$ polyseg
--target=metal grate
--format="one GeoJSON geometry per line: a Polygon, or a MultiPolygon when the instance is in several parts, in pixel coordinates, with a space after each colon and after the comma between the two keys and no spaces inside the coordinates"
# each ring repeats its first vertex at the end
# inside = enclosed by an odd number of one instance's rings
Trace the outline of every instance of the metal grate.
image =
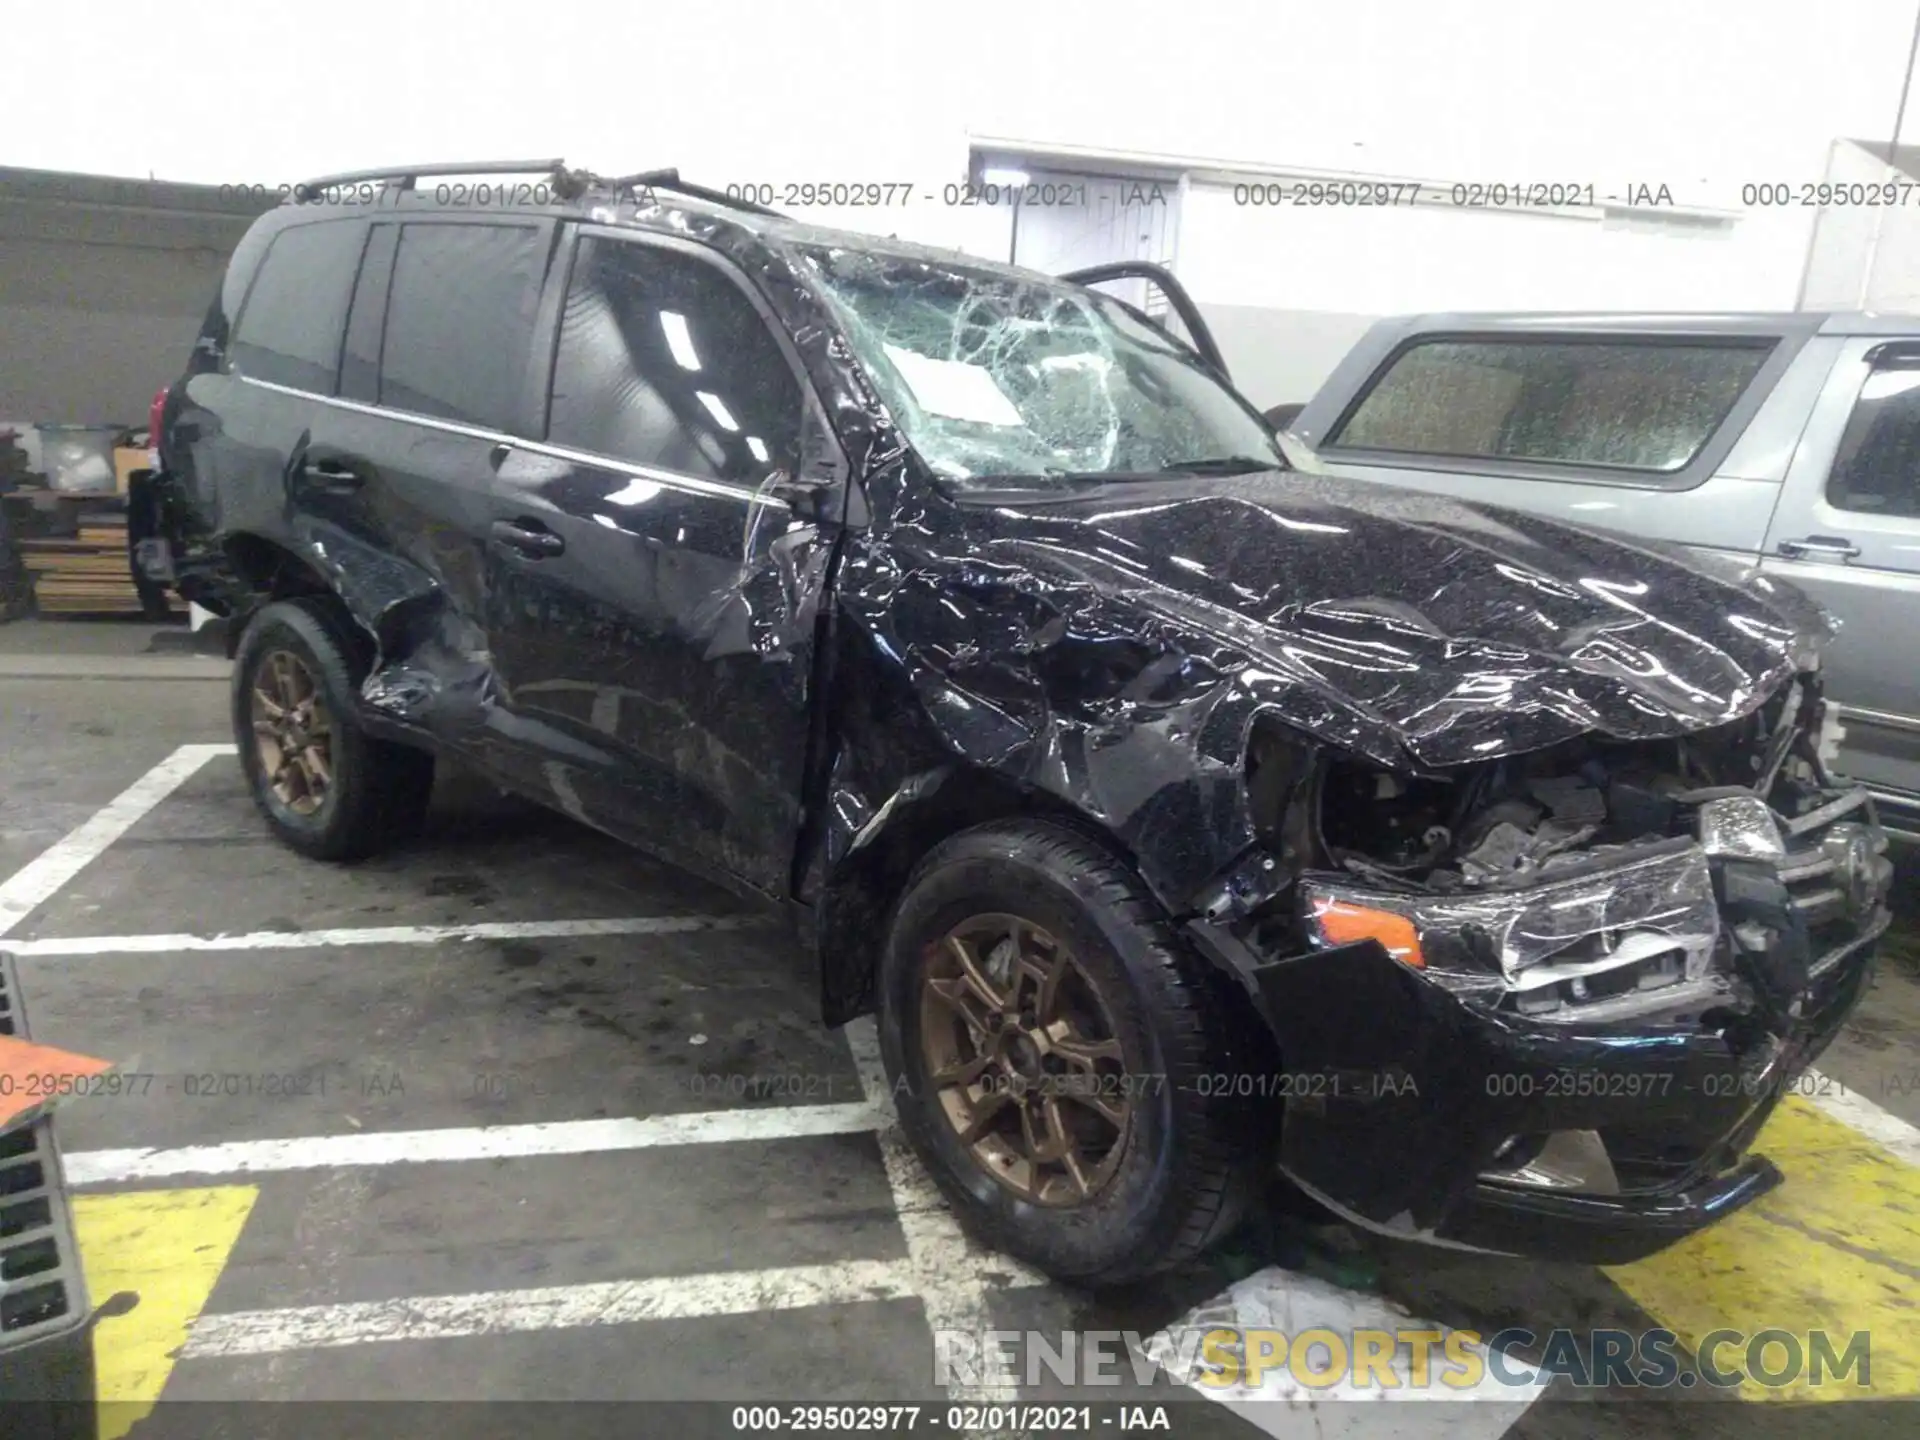
{"type": "MultiPolygon", "coordinates": [[[[87,1317],[86,1295],[51,1120],[48,1116],[22,1129],[0,1136],[0,1353],[83,1325],[87,1317]]],[[[11,955],[0,951],[0,1034],[27,1037],[26,1022],[11,955]]]]}
{"type": "Polygon", "coordinates": [[[1892,869],[1885,835],[1872,826],[1859,823],[1871,819],[1865,791],[1853,791],[1787,822],[1784,827],[1788,854],[1779,871],[1794,906],[1807,925],[1811,950],[1810,974],[1821,975],[1873,940],[1886,928],[1887,916],[1872,902],[1890,890],[1892,869]],[[1842,861],[1849,843],[1863,843],[1870,849],[1873,898],[1850,893],[1848,868],[1842,861]]]}
{"type": "Polygon", "coordinates": [[[25,1014],[16,1008],[14,998],[17,993],[12,957],[9,952],[0,951],[0,1036],[16,1036],[25,1037],[25,1014]]]}

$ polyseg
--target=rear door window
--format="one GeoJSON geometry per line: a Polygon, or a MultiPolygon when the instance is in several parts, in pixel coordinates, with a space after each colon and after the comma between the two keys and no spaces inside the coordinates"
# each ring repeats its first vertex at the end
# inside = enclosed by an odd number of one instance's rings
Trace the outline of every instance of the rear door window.
{"type": "Polygon", "coordinates": [[[323,395],[334,394],[349,296],[353,288],[367,232],[365,223],[345,221],[291,226],[274,237],[244,303],[229,352],[235,373],[323,395]]]}
{"type": "Polygon", "coordinates": [[[1920,359],[1906,359],[1873,371],[1867,378],[1844,433],[1826,486],[1826,501],[1837,509],[1871,515],[1904,518],[1920,518],[1920,359]]]}
{"type": "Polygon", "coordinates": [[[561,321],[554,368],[548,438],[555,444],[661,469],[745,485],[756,484],[775,468],[797,469],[805,392],[768,324],[738,284],[714,264],[671,248],[588,235],[581,238],[561,321]]]}
{"type": "Polygon", "coordinates": [[[1399,353],[1330,436],[1326,446],[1475,459],[1593,466],[1670,474],[1684,469],[1704,448],[1767,360],[1774,342],[1676,341],[1648,339],[1614,341],[1465,338],[1422,341],[1399,353]]]}
{"type": "Polygon", "coordinates": [[[518,431],[545,261],[544,231],[538,226],[416,222],[403,224],[391,272],[378,387],[380,405],[500,431],[518,431]]]}

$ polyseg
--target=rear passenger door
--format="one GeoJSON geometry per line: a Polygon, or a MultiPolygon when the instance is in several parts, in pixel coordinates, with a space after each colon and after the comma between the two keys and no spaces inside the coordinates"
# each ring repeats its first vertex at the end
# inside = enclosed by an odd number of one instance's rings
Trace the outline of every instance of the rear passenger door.
{"type": "Polygon", "coordinates": [[[343,430],[307,460],[306,522],[334,558],[343,599],[381,636],[384,662],[368,693],[376,707],[431,730],[441,742],[459,748],[508,783],[538,772],[540,751],[552,740],[516,724],[497,702],[487,639],[490,623],[489,552],[495,473],[507,444],[536,433],[542,390],[540,311],[558,226],[538,217],[436,215],[375,223],[344,341],[339,400],[343,430]]]}
{"type": "Polygon", "coordinates": [[[1920,343],[1879,341],[1863,337],[1848,340],[1803,434],[1771,529],[1763,568],[1800,586],[1836,616],[1841,627],[1825,663],[1827,695],[1841,707],[1845,728],[1838,769],[1885,794],[1920,797],[1920,343]]]}
{"type": "Polygon", "coordinates": [[[776,895],[786,892],[794,853],[810,713],[813,622],[832,538],[771,493],[778,480],[802,473],[803,433],[809,463],[832,448],[831,432],[786,335],[738,269],[706,247],[582,226],[572,251],[570,277],[555,305],[550,414],[541,440],[511,447],[494,476],[490,550],[494,623],[488,636],[506,704],[521,722],[557,739],[543,758],[544,781],[559,806],[674,860],[776,895]]]}
{"type": "Polygon", "coordinates": [[[211,324],[170,419],[168,463],[205,507],[217,530],[268,537],[281,544],[301,538],[292,532],[295,470],[316,429],[331,428],[330,403],[337,393],[343,329],[369,231],[363,219],[345,218],[289,222],[270,235],[243,294],[223,299],[216,312],[232,315],[227,335],[211,324]]]}

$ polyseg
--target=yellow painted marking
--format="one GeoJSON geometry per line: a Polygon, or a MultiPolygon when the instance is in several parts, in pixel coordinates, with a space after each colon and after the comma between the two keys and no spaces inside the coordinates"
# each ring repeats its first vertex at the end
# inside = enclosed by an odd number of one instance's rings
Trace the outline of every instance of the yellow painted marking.
{"type": "MultiPolygon", "coordinates": [[[[1692,1351],[1714,1330],[1788,1330],[1806,1347],[1808,1331],[1825,1329],[1838,1356],[1855,1330],[1870,1332],[1871,1390],[1859,1389],[1856,1374],[1813,1388],[1802,1380],[1774,1390],[1748,1379],[1737,1392],[1744,1398],[1839,1399],[1920,1397],[1920,1171],[1798,1097],[1787,1098],[1753,1147],[1773,1159],[1787,1176],[1782,1186],[1753,1205],[1654,1257],[1604,1272],[1692,1351]]],[[[1745,1341],[1720,1347],[1715,1358],[1720,1371],[1745,1370],[1745,1341]]],[[[1764,1363],[1777,1371],[1783,1360],[1776,1346],[1764,1363]]]]}
{"type": "Polygon", "coordinates": [[[233,1186],[182,1190],[76,1195],[71,1202],[90,1302],[98,1308],[119,1292],[133,1292],[139,1302],[124,1314],[110,1314],[99,1320],[93,1334],[101,1440],[118,1440],[153,1409],[192,1324],[206,1304],[258,1196],[257,1186],[233,1186]]]}

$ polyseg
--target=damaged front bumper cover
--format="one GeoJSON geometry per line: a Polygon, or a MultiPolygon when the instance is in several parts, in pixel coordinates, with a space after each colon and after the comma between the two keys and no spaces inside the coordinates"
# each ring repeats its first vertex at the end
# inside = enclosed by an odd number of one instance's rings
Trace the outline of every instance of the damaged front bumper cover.
{"type": "Polygon", "coordinates": [[[1875,943],[1887,925],[1891,865],[1864,791],[1845,791],[1800,820],[1782,821],[1782,853],[1765,856],[1703,836],[1628,847],[1520,885],[1439,896],[1368,891],[1345,876],[1310,876],[1300,897],[1307,912],[1346,904],[1405,914],[1417,939],[1403,946],[1368,937],[1278,958],[1260,933],[1200,919],[1189,928],[1197,943],[1247,981],[1284,1057],[1284,1072],[1258,1091],[1278,1098],[1280,1168],[1302,1189],[1351,1222],[1389,1236],[1475,1250],[1616,1265],[1654,1253],[1763,1195],[1783,1178],[1768,1160],[1745,1152],[1783,1095],[1838,1031],[1868,981],[1875,943]]]}

